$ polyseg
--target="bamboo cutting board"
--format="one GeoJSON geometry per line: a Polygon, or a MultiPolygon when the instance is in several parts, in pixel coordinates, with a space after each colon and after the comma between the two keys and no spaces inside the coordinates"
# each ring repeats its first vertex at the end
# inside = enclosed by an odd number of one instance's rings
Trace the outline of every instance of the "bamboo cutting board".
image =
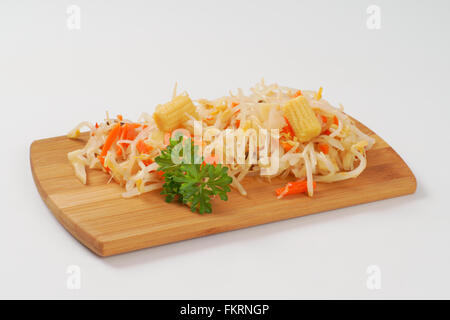
{"type": "Polygon", "coordinates": [[[31,146],[30,155],[31,168],[36,185],[43,199],[60,223],[78,240],[98,255],[108,256],[139,249],[266,223],[354,205],[413,193],[416,188],[416,179],[406,164],[391,147],[369,129],[357,122],[359,128],[376,139],[375,147],[367,152],[368,164],[366,169],[358,178],[329,184],[318,183],[313,199],[303,195],[289,196],[278,201],[273,191],[288,182],[281,180],[274,181],[270,184],[250,177],[244,180],[244,185],[248,192],[248,197],[244,197],[232,190],[228,201],[213,200],[213,213],[201,215],[192,212],[186,207],[175,203],[167,204],[157,190],[131,199],[125,199],[120,196],[124,189],[114,182],[107,184],[109,176],[99,170],[88,170],[88,185],[82,185],[74,175],[73,169],[67,158],[67,153],[83,146],[87,138],[86,133],[81,140],[71,140],[64,136],[34,141],[31,146]]]}

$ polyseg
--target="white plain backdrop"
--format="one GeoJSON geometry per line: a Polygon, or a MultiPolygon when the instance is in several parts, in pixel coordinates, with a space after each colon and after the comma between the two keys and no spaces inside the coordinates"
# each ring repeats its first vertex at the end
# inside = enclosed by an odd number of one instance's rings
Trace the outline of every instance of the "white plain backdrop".
{"type": "Polygon", "coordinates": [[[0,298],[288,298],[450,298],[450,259],[449,160],[450,80],[450,1],[311,1],[81,1],[2,1],[0,5],[0,85],[1,131],[0,298]],[[175,80],[195,98],[219,96],[239,87],[247,89],[262,77],[267,81],[307,89],[324,88],[324,97],[334,103],[343,103],[346,111],[379,134],[402,156],[415,174],[418,182],[417,192],[412,195],[162,246],[107,258],[99,258],[79,243],[59,225],[41,199],[32,180],[29,162],[29,146],[33,140],[66,134],[79,121],[103,119],[105,110],[135,120],[142,111],[152,112],[155,105],[169,99],[175,80]],[[77,5],[81,11],[81,28],[73,31],[67,27],[67,7],[77,5]],[[377,5],[381,10],[381,29],[367,29],[367,7],[377,5]],[[377,291],[367,288],[367,267],[378,265],[381,286],[377,291]],[[68,286],[67,268],[72,265],[79,266],[81,273],[80,289],[68,286]]]}

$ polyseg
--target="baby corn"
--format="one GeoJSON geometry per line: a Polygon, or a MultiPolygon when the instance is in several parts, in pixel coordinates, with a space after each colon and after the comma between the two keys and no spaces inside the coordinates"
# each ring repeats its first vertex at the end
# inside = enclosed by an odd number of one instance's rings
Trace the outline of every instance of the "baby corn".
{"type": "Polygon", "coordinates": [[[196,118],[196,109],[189,96],[185,95],[180,95],[175,97],[172,101],[162,105],[158,105],[154,114],[153,113],[153,117],[159,129],[164,132],[170,132],[182,125],[182,123],[189,119],[186,113],[196,118]]]}
{"type": "Polygon", "coordinates": [[[288,120],[298,140],[302,142],[306,142],[312,139],[320,134],[321,130],[321,125],[314,112],[308,102],[304,96],[299,96],[299,97],[292,99],[286,103],[283,107],[283,112],[285,116],[288,120]]]}

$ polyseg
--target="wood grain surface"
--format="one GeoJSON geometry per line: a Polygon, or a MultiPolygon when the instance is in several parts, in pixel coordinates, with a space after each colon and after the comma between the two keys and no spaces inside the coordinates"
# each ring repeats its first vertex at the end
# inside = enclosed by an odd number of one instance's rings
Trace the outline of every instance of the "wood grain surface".
{"type": "Polygon", "coordinates": [[[275,189],[285,184],[286,180],[275,180],[271,184],[249,177],[244,180],[244,185],[248,192],[248,196],[244,197],[232,190],[228,202],[213,200],[213,213],[200,215],[179,204],[167,204],[159,191],[152,192],[130,199],[121,198],[121,193],[125,190],[113,182],[108,184],[109,176],[99,170],[88,170],[88,182],[85,186],[78,181],[67,158],[67,153],[83,146],[87,138],[85,133],[80,140],[71,140],[64,136],[34,141],[31,146],[30,159],[33,176],[40,194],[47,205],[61,224],[78,240],[98,255],[107,256],[178,241],[306,215],[349,206],[413,193],[416,188],[416,180],[410,169],[394,150],[379,137],[357,121],[358,128],[376,138],[376,144],[368,153],[368,167],[358,178],[329,184],[318,183],[313,199],[303,195],[290,196],[278,201],[274,193],[275,189]]]}

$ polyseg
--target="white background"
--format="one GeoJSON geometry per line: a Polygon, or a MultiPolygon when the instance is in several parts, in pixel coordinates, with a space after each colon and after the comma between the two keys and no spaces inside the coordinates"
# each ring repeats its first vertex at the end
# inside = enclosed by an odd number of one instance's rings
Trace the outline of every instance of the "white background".
{"type": "Polygon", "coordinates": [[[449,138],[447,129],[450,122],[449,61],[450,1],[179,1],[2,1],[0,5],[0,93],[1,123],[0,298],[381,298],[450,298],[449,138]],[[310,216],[182,242],[107,258],[99,258],[80,244],[60,226],[40,198],[31,176],[29,161],[29,146],[33,140],[64,134],[80,121],[103,119],[106,110],[135,120],[142,111],[151,112],[156,104],[169,100],[175,80],[195,98],[223,96],[229,89],[248,88],[263,76],[267,81],[307,89],[324,86],[324,97],[334,103],[343,103],[347,112],[378,133],[403,157],[417,177],[418,189],[414,195],[342,209],[310,216]],[[381,7],[381,30],[368,30],[366,8],[372,4],[381,7]],[[81,8],[81,30],[67,29],[67,7],[73,3],[81,8]],[[81,289],[68,290],[66,269],[70,264],[81,267],[81,289]],[[368,290],[366,268],[375,264],[381,269],[381,290],[368,290]]]}

